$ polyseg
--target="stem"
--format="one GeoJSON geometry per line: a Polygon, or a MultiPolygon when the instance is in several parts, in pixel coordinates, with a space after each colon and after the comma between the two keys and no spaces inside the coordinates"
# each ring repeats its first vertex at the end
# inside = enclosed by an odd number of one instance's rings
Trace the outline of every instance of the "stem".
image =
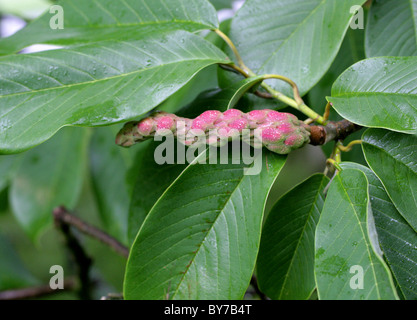
{"type": "Polygon", "coordinates": [[[343,152],[347,152],[351,151],[354,145],[358,145],[362,144],[362,140],[355,140],[351,142],[346,146],[344,146],[341,144],[337,147],[343,152]]]}
{"type": "Polygon", "coordinates": [[[65,212],[63,207],[61,207],[54,210],[54,220],[57,227],[59,227],[66,239],[67,246],[71,252],[78,267],[78,276],[80,284],[79,293],[78,291],[80,299],[85,300],[91,300],[92,298],[91,294],[92,286],[92,282],[89,274],[92,263],[92,259],[88,256],[76,237],[71,230],[68,224],[64,223],[61,217],[65,212]]]}
{"type": "Polygon", "coordinates": [[[342,169],[337,161],[333,159],[327,159],[327,163],[332,164],[338,171],[342,171],[342,169]]]}
{"type": "Polygon", "coordinates": [[[63,291],[69,291],[74,290],[76,281],[73,279],[69,279],[64,281],[64,289],[60,290],[51,289],[50,285],[45,285],[34,287],[20,289],[8,290],[0,292],[0,300],[13,300],[32,299],[42,297],[53,294],[59,293],[63,291]]]}
{"type": "Polygon", "coordinates": [[[323,116],[323,118],[327,121],[329,119],[331,108],[332,106],[330,102],[328,102],[325,108],[325,112],[323,116]]]}
{"type": "Polygon", "coordinates": [[[334,158],[334,159],[336,162],[338,164],[342,162],[341,150],[340,147],[342,144],[340,141],[338,143],[337,141],[336,148],[334,158]]]}
{"type": "Polygon", "coordinates": [[[234,72],[242,75],[246,78],[250,77],[249,76],[245,71],[233,63],[231,64],[227,64],[229,65],[224,64],[220,64],[219,66],[224,69],[229,71],[233,71],[234,72]]]}
{"type": "Polygon", "coordinates": [[[277,91],[265,83],[262,83],[261,86],[269,92],[273,97],[298,110],[319,124],[326,125],[327,121],[321,116],[313,110],[308,107],[304,102],[300,96],[298,88],[295,83],[291,80],[285,77],[278,75],[264,75],[265,79],[279,79],[284,81],[288,83],[293,86],[294,96],[295,100],[288,97],[280,92],[277,91]]]}
{"type": "Polygon", "coordinates": [[[86,223],[80,219],[69,213],[67,209],[63,207],[60,207],[54,210],[54,217],[57,222],[61,224],[65,224],[69,226],[72,226],[84,233],[98,240],[107,245],[113,249],[118,253],[126,258],[129,256],[129,249],[112,237],[104,232],[86,223]]]}
{"type": "Polygon", "coordinates": [[[342,141],[349,135],[362,129],[362,127],[351,122],[347,120],[341,120],[343,121],[334,122],[332,121],[328,122],[326,126],[311,126],[310,129],[311,133],[310,140],[310,144],[315,145],[323,145],[333,140],[338,141],[342,141]]]}
{"type": "Polygon", "coordinates": [[[292,99],[288,97],[282,93],[275,90],[271,87],[265,83],[263,82],[261,85],[262,87],[270,93],[272,97],[283,102],[288,105],[298,110],[298,105],[295,100],[292,99]]]}
{"type": "MultiPolygon", "coordinates": [[[[226,42],[233,52],[237,60],[238,64],[242,69],[246,71],[248,69],[245,65],[236,47],[229,37],[220,30],[218,29],[214,29],[213,31],[217,34],[226,42]]],[[[248,75],[249,75],[249,73],[245,73],[248,75]]]]}
{"type": "Polygon", "coordinates": [[[293,89],[294,94],[294,98],[298,105],[300,105],[304,104],[304,102],[301,97],[299,91],[298,87],[295,82],[288,78],[284,76],[272,74],[267,74],[262,77],[265,79],[276,79],[281,80],[291,85],[293,89]]]}

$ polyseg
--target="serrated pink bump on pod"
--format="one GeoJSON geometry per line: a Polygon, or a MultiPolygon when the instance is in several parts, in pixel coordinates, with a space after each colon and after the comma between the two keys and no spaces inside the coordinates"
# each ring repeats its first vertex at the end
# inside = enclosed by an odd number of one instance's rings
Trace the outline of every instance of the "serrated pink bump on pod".
{"type": "Polygon", "coordinates": [[[235,109],[229,109],[223,113],[223,120],[226,121],[232,121],[236,119],[241,117],[243,114],[243,112],[239,110],[235,109]]]}
{"type": "Polygon", "coordinates": [[[285,140],[284,144],[288,146],[293,146],[300,140],[299,136],[294,134],[295,135],[291,135],[285,140]]]}
{"type": "Polygon", "coordinates": [[[217,131],[218,134],[221,139],[228,138],[235,138],[240,136],[240,133],[238,129],[232,128],[226,126],[226,127],[219,128],[217,131]]]}
{"type": "Polygon", "coordinates": [[[153,119],[149,118],[145,118],[145,119],[139,122],[137,126],[138,128],[139,133],[144,136],[146,136],[150,134],[154,129],[154,127],[155,123],[153,119]]]}
{"type": "Polygon", "coordinates": [[[286,121],[288,120],[288,113],[282,113],[277,111],[271,110],[268,114],[267,116],[268,120],[275,122],[286,121]]]}
{"type": "Polygon", "coordinates": [[[281,124],[276,127],[282,134],[287,135],[288,135],[294,132],[295,130],[294,126],[289,123],[285,123],[281,124]]]}
{"type": "Polygon", "coordinates": [[[164,130],[164,129],[168,130],[172,130],[174,126],[175,122],[172,117],[168,116],[164,116],[157,119],[157,130],[164,130]]]}
{"type": "Polygon", "coordinates": [[[254,110],[249,112],[247,116],[248,120],[250,121],[254,121],[258,123],[263,121],[266,119],[268,112],[272,111],[273,110],[269,110],[265,109],[266,110],[254,110]]]}
{"type": "Polygon", "coordinates": [[[248,121],[246,119],[242,118],[234,120],[228,125],[230,127],[228,128],[236,129],[240,131],[244,129],[248,128],[248,121]]]}
{"type": "Polygon", "coordinates": [[[205,131],[207,127],[207,122],[202,119],[198,117],[197,118],[193,120],[191,125],[191,129],[197,129],[205,131]]]}
{"type": "Polygon", "coordinates": [[[263,142],[269,142],[273,143],[278,141],[280,140],[282,136],[280,131],[277,128],[267,127],[262,130],[262,138],[263,142]]]}
{"type": "Polygon", "coordinates": [[[219,111],[215,110],[210,110],[202,113],[198,118],[202,119],[204,121],[208,124],[212,124],[223,114],[219,111]]]}

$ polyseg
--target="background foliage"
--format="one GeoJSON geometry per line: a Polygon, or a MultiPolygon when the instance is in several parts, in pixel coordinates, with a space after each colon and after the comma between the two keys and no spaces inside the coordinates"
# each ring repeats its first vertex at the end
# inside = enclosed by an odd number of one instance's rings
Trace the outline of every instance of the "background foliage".
{"type": "MultiPolygon", "coordinates": [[[[56,2],[64,8],[65,29],[51,29],[49,23],[52,15],[48,10],[14,35],[0,40],[0,291],[40,285],[49,282],[49,266],[63,265],[68,277],[77,275],[77,266],[70,258],[58,229],[53,227],[52,209],[63,205],[85,221],[99,227],[131,250],[127,260],[93,240],[79,235],[83,246],[94,262],[90,275],[93,281],[91,298],[98,298],[111,292],[123,292],[125,299],[234,299],[267,297],[275,299],[417,299],[417,156],[417,0],[345,0],[247,0],[233,16],[220,23],[218,17],[233,7],[233,1],[183,0],[64,0],[56,2]],[[234,107],[244,111],[267,108],[292,112],[304,120],[306,116],[274,100],[265,100],[254,94],[265,73],[285,75],[296,82],[305,101],[315,111],[322,115],[327,102],[332,102],[331,120],[345,119],[366,127],[344,142],[360,138],[363,145],[344,155],[336,176],[323,174],[326,157],[330,157],[334,144],[318,147],[309,146],[288,156],[263,152],[261,175],[247,176],[243,174],[244,165],[157,165],[153,159],[154,142],[146,142],[128,150],[115,146],[114,138],[122,123],[144,117],[154,110],[164,110],[192,118],[209,109],[226,110],[234,107]],[[247,79],[225,70],[224,66],[237,62],[232,50],[214,33],[219,28],[234,42],[244,61],[257,75],[247,79]],[[364,269],[364,289],[354,290],[349,284],[353,275],[350,268],[358,265],[364,269]],[[365,30],[349,27],[356,14],[349,9],[363,5],[366,18],[365,30]],[[35,44],[58,45],[52,50],[34,53],[20,52],[35,44]],[[261,293],[255,293],[254,281],[256,277],[261,293]]],[[[286,83],[267,79],[270,86],[288,95],[293,91],[286,83]]],[[[0,10],[29,18],[17,7],[3,7],[0,1],[0,10]]],[[[78,299],[76,289],[53,297],[78,299]]],[[[48,8],[51,3],[43,2],[39,8],[48,8]]]]}

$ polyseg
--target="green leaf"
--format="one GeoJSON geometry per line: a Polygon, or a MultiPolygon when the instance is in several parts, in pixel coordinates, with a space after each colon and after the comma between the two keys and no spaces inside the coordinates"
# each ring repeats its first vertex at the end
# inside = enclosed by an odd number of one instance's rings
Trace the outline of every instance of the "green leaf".
{"type": "MultiPolygon", "coordinates": [[[[353,15],[350,10],[353,5],[362,5],[365,0],[346,0],[342,1],[328,0],[283,0],[279,1],[273,0],[247,0],[243,6],[237,13],[232,22],[230,32],[230,37],[237,47],[246,65],[258,74],[273,73],[285,76],[296,82],[302,95],[303,95],[317,83],[331,65],[336,56],[353,15]]],[[[291,94],[291,87],[284,83],[274,81],[270,83],[280,91],[291,94]]]]}
{"type": "Polygon", "coordinates": [[[366,159],[370,167],[380,179],[397,209],[414,230],[417,230],[417,167],[416,156],[417,136],[391,132],[379,129],[368,129],[363,136],[363,148],[366,159]]]}
{"type": "Polygon", "coordinates": [[[20,161],[22,157],[19,155],[0,155],[0,192],[4,190],[8,186],[10,182],[13,178],[16,171],[20,163],[20,161]]]}
{"type": "Polygon", "coordinates": [[[0,291],[22,288],[32,286],[38,284],[38,282],[30,272],[26,268],[9,241],[2,235],[0,235],[0,291]]]}
{"type": "Polygon", "coordinates": [[[140,40],[128,42],[113,41],[79,47],[73,50],[56,50],[34,54],[6,56],[0,59],[0,103],[2,107],[0,113],[0,152],[8,153],[21,151],[39,144],[52,136],[57,130],[66,125],[89,126],[104,125],[123,121],[142,115],[158,105],[182,87],[200,70],[215,63],[228,63],[226,56],[217,48],[200,37],[184,31],[162,33],[154,33],[140,40]]]}
{"type": "Polygon", "coordinates": [[[314,241],[315,231],[324,202],[323,190],[329,182],[328,178],[321,174],[316,174],[294,188],[278,200],[266,219],[263,229],[257,264],[257,277],[259,286],[262,292],[272,299],[293,300],[308,299],[315,288],[314,269],[314,241]]]}
{"type": "Polygon", "coordinates": [[[91,140],[89,153],[90,159],[90,165],[92,177],[92,181],[101,219],[108,233],[123,242],[127,244],[127,230],[130,194],[127,187],[126,177],[128,170],[133,164],[134,153],[136,153],[140,148],[130,149],[121,148],[115,144],[114,140],[117,133],[120,128],[113,126],[104,128],[96,128],[91,140]]]}
{"type": "Polygon", "coordinates": [[[368,182],[364,173],[355,169],[345,169],[334,178],[327,195],[316,232],[316,254],[315,271],[316,281],[319,298],[323,300],[331,299],[336,300],[371,300],[380,299],[384,300],[397,298],[391,275],[381,256],[370,206],[368,191],[368,182]]]}
{"type": "Polygon", "coordinates": [[[12,182],[9,196],[12,210],[16,218],[28,235],[33,239],[37,238],[52,222],[52,212],[55,207],[63,205],[72,210],[76,204],[79,197],[84,178],[86,163],[87,135],[85,129],[66,128],[58,133],[55,137],[46,143],[24,154],[21,165],[12,182]]]}
{"type": "Polygon", "coordinates": [[[366,53],[367,57],[385,56],[413,56],[417,55],[417,0],[386,0],[384,1],[374,1],[369,12],[369,18],[366,30],[366,53]]]}
{"type": "Polygon", "coordinates": [[[202,70],[190,81],[183,87],[161,104],[155,108],[159,111],[164,111],[170,113],[177,113],[181,111],[183,107],[193,102],[200,93],[204,91],[212,88],[217,86],[217,65],[212,65],[202,70]]]}
{"type": "Polygon", "coordinates": [[[139,1],[133,0],[95,0],[91,1],[79,0],[65,0],[59,2],[64,14],[64,24],[63,29],[54,29],[49,25],[55,23],[57,11],[50,14],[49,10],[42,16],[11,37],[0,40],[0,54],[6,54],[15,53],[29,45],[43,43],[43,44],[76,45],[82,43],[88,43],[106,40],[130,40],[142,38],[144,34],[155,33],[164,30],[176,30],[180,29],[192,32],[204,29],[218,28],[217,13],[212,5],[206,0],[143,0],[139,1]]]}
{"type": "Polygon", "coordinates": [[[342,162],[341,166],[344,170],[349,168],[358,169],[365,173],[369,182],[369,192],[371,205],[380,244],[385,257],[401,292],[408,300],[417,300],[417,271],[416,267],[417,261],[417,234],[403,218],[397,210],[385,190],[382,184],[374,173],[367,167],[353,163],[342,162]]]}
{"type": "MultiPolygon", "coordinates": [[[[227,164],[195,164],[188,167],[165,192],[152,209],[141,228],[131,250],[126,271],[124,287],[124,296],[128,299],[236,299],[242,298],[249,284],[253,272],[260,239],[261,224],[265,202],[270,189],[287,158],[264,151],[262,161],[262,172],[257,175],[244,175],[245,165],[241,164],[227,164]]],[[[201,154],[199,159],[206,155],[201,154]]]]}
{"type": "Polygon", "coordinates": [[[187,166],[186,164],[166,164],[160,165],[156,163],[154,156],[155,149],[159,142],[153,142],[144,148],[141,152],[137,153],[134,161],[135,165],[135,181],[133,190],[130,201],[128,220],[128,235],[129,243],[133,243],[140,228],[147,215],[155,203],[164,192],[181,173],[187,166]]]}
{"type": "MultiPolygon", "coordinates": [[[[326,103],[327,105],[326,96],[331,96],[331,90],[332,86],[339,76],[348,68],[357,62],[365,58],[364,45],[364,30],[359,29],[355,30],[349,28],[347,32],[339,52],[330,68],[320,81],[308,93],[309,104],[318,114],[324,114],[326,103]]],[[[331,112],[330,119],[336,121],[341,120],[341,117],[335,112],[331,112]]]]}
{"type": "Polygon", "coordinates": [[[332,97],[328,98],[337,112],[344,118],[363,126],[372,127],[379,127],[401,132],[413,134],[417,133],[417,79],[413,73],[417,68],[417,57],[383,57],[364,60],[347,69],[335,82],[332,89],[332,97]]]}

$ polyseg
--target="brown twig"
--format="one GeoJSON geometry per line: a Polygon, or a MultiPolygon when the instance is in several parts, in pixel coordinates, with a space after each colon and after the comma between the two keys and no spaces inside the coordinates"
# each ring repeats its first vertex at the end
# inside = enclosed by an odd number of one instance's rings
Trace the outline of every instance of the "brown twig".
{"type": "Polygon", "coordinates": [[[59,293],[63,291],[70,291],[75,289],[76,285],[76,281],[73,279],[68,279],[64,281],[64,289],[60,290],[52,289],[49,285],[45,285],[34,287],[18,289],[8,290],[0,292],[0,300],[15,300],[32,299],[42,297],[53,294],[59,293]]]}
{"type": "Polygon", "coordinates": [[[79,294],[81,300],[92,300],[91,289],[91,285],[92,283],[89,275],[92,262],[91,258],[87,255],[77,238],[73,233],[70,228],[70,224],[66,221],[65,217],[67,217],[67,210],[63,207],[58,207],[53,212],[55,225],[59,228],[65,237],[66,243],[73,256],[78,268],[78,275],[80,283],[79,294]]]}
{"type": "Polygon", "coordinates": [[[88,224],[77,217],[71,214],[66,208],[62,207],[58,207],[53,211],[55,221],[61,224],[69,225],[74,227],[85,234],[90,236],[98,240],[112,248],[116,252],[126,258],[129,256],[129,249],[112,237],[101,230],[95,227],[88,224]]]}
{"type": "Polygon", "coordinates": [[[347,120],[344,120],[336,122],[330,122],[325,126],[310,126],[311,132],[310,140],[310,144],[315,145],[323,145],[333,140],[338,141],[342,141],[351,134],[358,131],[362,129],[362,127],[351,122],[347,120]]]}

